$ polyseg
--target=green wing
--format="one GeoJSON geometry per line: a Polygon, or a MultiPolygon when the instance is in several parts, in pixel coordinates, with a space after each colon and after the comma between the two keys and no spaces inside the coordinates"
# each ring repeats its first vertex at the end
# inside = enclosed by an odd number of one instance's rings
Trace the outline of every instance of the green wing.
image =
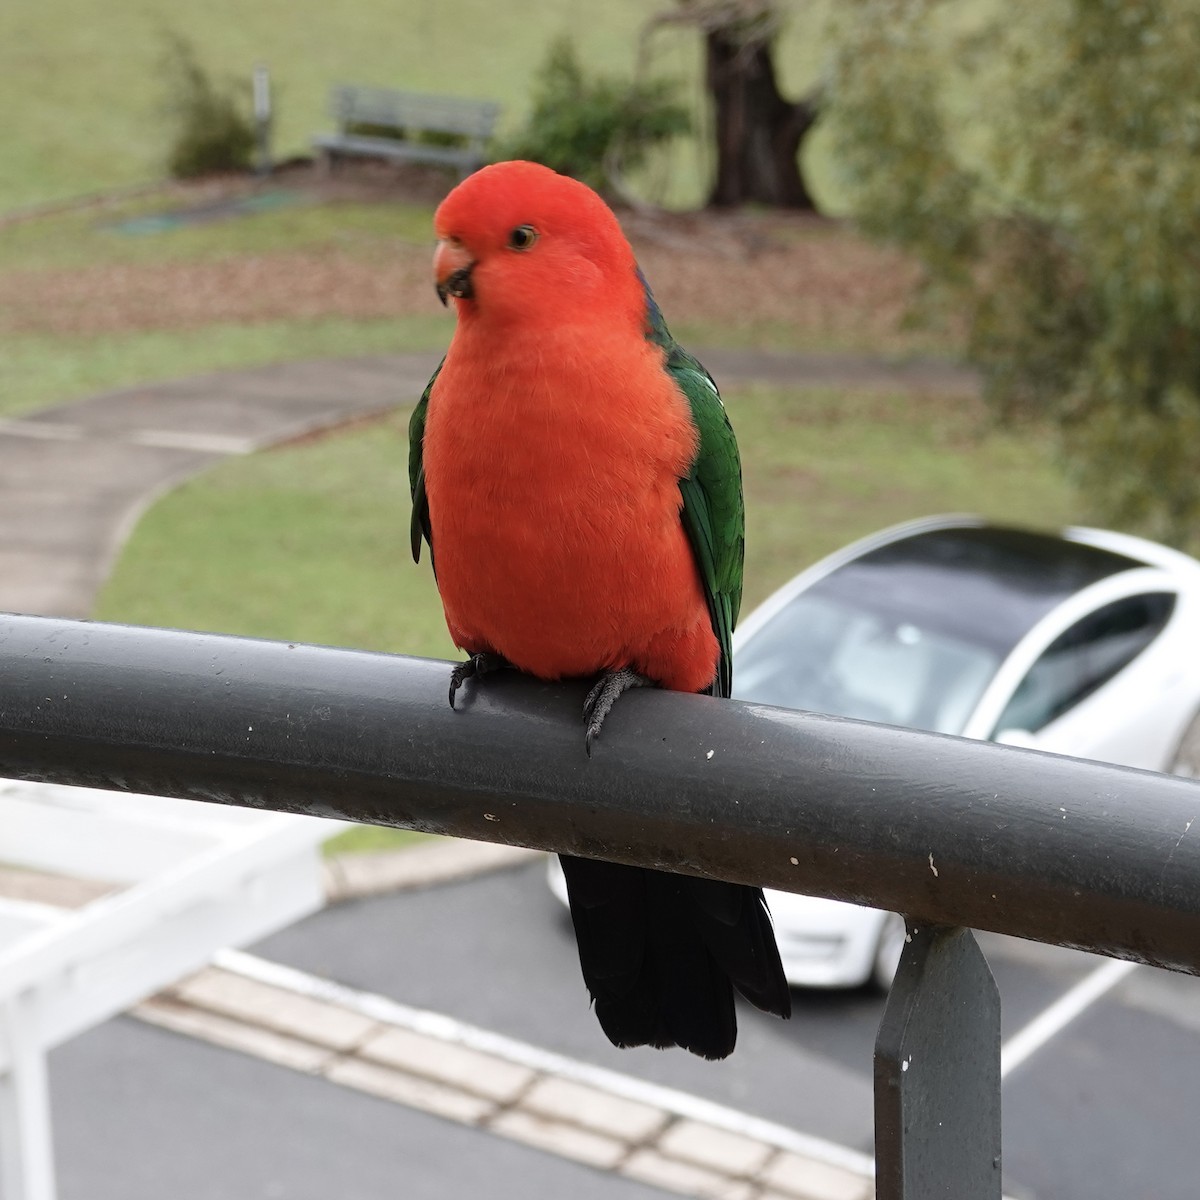
{"type": "Polygon", "coordinates": [[[426,419],[431,392],[444,363],[444,357],[430,380],[413,411],[409,424],[409,475],[412,500],[412,512],[410,526],[411,547],[414,560],[419,563],[422,537],[432,548],[430,520],[425,487],[423,463],[423,442],[426,419]]]}
{"type": "Polygon", "coordinates": [[[688,400],[700,441],[698,454],[687,477],[680,480],[683,524],[698,565],[713,626],[720,648],[719,673],[712,690],[715,695],[730,696],[732,681],[732,635],[739,613],[743,581],[744,513],[740,457],[734,434],[714,381],[701,364],[674,341],[647,284],[647,338],[667,351],[666,368],[688,400]]]}

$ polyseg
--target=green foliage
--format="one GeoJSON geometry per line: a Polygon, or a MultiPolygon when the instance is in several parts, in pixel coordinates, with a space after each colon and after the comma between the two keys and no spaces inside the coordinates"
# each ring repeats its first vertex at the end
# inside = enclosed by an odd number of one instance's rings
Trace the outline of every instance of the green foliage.
{"type": "Polygon", "coordinates": [[[689,112],[674,100],[676,84],[665,80],[629,82],[614,76],[586,75],[571,40],[565,36],[554,42],[537,74],[532,109],[524,129],[504,145],[497,157],[529,159],[574,177],[603,192],[612,190],[614,172],[618,164],[622,174],[639,168],[651,148],[691,129],[689,112]]]}
{"type": "Polygon", "coordinates": [[[173,177],[187,178],[215,172],[246,170],[251,164],[255,143],[255,128],[248,107],[248,89],[234,80],[217,83],[201,64],[191,43],[176,35],[168,35],[163,61],[163,71],[168,93],[167,107],[174,127],[167,158],[168,170],[173,177]]]}
{"type": "Polygon", "coordinates": [[[1196,550],[1200,543],[1200,280],[1194,253],[1200,234],[1200,11],[1192,0],[1044,0],[982,10],[982,21],[941,0],[858,0],[844,10],[831,125],[857,213],[865,226],[917,253],[928,267],[933,298],[951,302],[967,321],[971,356],[984,368],[989,399],[1002,417],[1049,416],[1058,431],[1061,447],[1102,518],[1196,550]]]}

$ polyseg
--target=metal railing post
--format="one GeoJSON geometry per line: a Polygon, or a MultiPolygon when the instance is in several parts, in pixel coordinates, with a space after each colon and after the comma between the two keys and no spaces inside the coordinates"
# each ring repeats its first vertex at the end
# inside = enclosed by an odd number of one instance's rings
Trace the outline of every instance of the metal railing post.
{"type": "Polygon", "coordinates": [[[876,1200],[1001,1200],[1000,999],[992,974],[970,930],[910,924],[905,948],[880,1026],[875,1051],[876,1200]]]}

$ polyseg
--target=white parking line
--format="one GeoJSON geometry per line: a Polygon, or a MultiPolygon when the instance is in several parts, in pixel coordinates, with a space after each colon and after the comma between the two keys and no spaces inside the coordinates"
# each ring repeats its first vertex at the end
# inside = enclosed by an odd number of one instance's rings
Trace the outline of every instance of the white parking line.
{"type": "Polygon", "coordinates": [[[1001,1049],[1001,1078],[1005,1077],[1029,1058],[1134,970],[1139,964],[1120,960],[1109,960],[1093,970],[1017,1033],[1001,1049]]]}

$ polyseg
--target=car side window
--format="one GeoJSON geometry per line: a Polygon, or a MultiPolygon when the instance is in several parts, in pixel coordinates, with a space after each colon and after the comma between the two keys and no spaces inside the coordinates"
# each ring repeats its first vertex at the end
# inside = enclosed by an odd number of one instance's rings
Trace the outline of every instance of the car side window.
{"type": "Polygon", "coordinates": [[[1134,660],[1162,631],[1174,610],[1176,598],[1173,593],[1160,592],[1143,594],[1117,600],[1084,617],[1061,634],[1035,662],[1017,688],[990,736],[1013,729],[1036,732],[1080,702],[1134,660]]]}

